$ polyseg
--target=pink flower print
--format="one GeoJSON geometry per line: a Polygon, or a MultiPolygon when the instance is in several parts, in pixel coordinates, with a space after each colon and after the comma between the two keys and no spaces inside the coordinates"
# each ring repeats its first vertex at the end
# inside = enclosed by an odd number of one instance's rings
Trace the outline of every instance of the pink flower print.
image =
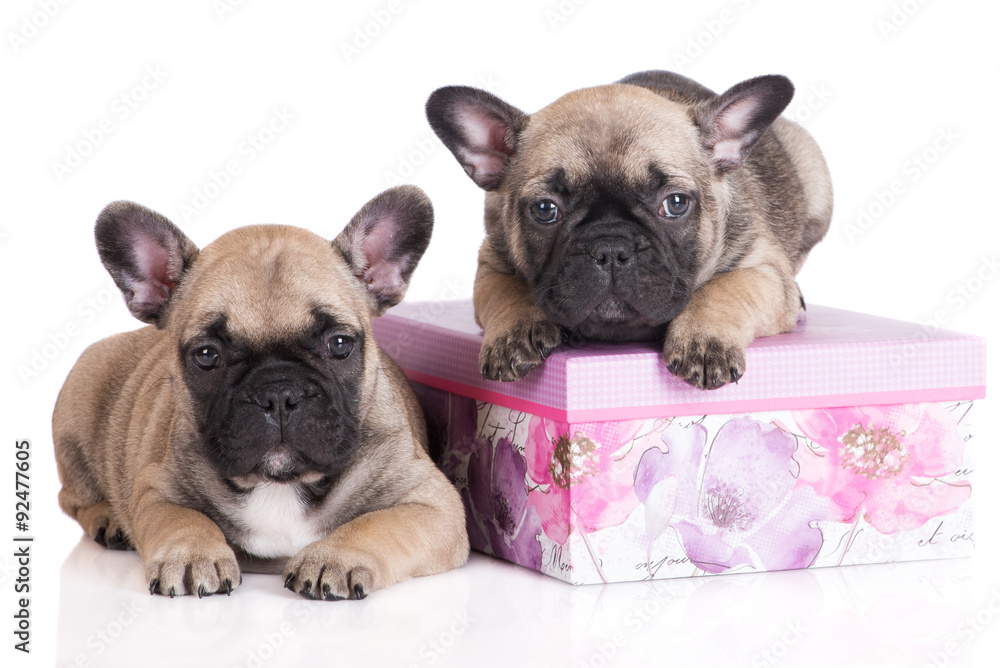
{"type": "Polygon", "coordinates": [[[833,519],[849,524],[862,517],[877,530],[886,534],[919,528],[930,519],[950,512],[961,506],[970,496],[972,487],[966,482],[944,482],[940,478],[949,476],[962,467],[964,441],[958,432],[955,418],[939,404],[904,404],[898,405],[822,409],[795,412],[795,421],[806,437],[822,447],[818,452],[803,447],[795,458],[801,467],[800,482],[831,500],[833,519]]]}
{"type": "Polygon", "coordinates": [[[566,423],[533,415],[529,423],[525,451],[528,476],[537,486],[530,491],[531,503],[536,507],[546,535],[563,545],[574,528],[587,533],[623,523],[638,504],[633,488],[633,472],[640,453],[632,444],[643,421],[634,420],[587,423],[566,423]]]}
{"type": "Polygon", "coordinates": [[[795,484],[795,465],[792,459],[797,444],[792,436],[745,416],[725,422],[708,446],[708,431],[698,422],[684,427],[675,422],[661,434],[667,453],[656,447],[645,451],[636,470],[636,493],[646,506],[647,532],[655,536],[669,524],[676,530],[688,558],[703,570],[716,574],[743,565],[772,570],[810,567],[824,542],[821,531],[812,524],[824,516],[825,503],[809,489],[798,489],[795,484]]]}

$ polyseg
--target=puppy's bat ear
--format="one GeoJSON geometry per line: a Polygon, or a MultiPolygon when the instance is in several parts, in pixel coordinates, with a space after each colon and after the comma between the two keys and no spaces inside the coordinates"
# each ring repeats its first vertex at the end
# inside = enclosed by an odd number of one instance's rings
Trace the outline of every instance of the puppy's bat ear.
{"type": "Polygon", "coordinates": [[[739,83],[720,95],[699,105],[695,110],[695,119],[700,127],[703,145],[710,151],[712,161],[720,172],[727,172],[738,168],[761,135],[782,112],[794,96],[794,88],[790,80],[781,75],[770,75],[755,78],[739,83]]]}
{"type": "Polygon", "coordinates": [[[121,291],[130,312],[141,321],[161,327],[163,314],[182,277],[199,252],[197,246],[164,216],[133,202],[119,201],[107,205],[99,215],[95,227],[96,244],[102,262],[121,291]]]}
{"type": "Polygon", "coordinates": [[[426,114],[432,129],[455,156],[472,180],[484,190],[495,190],[501,183],[510,159],[516,148],[516,138],[529,116],[488,92],[470,87],[451,86],[438,89],[429,98],[426,105],[426,114]]]}
{"type": "Polygon", "coordinates": [[[373,300],[373,312],[377,316],[403,299],[413,271],[429,244],[433,223],[433,209],[430,201],[420,188],[412,186],[399,186],[385,191],[366,203],[332,243],[341,252],[356,277],[364,284],[373,300]]]}

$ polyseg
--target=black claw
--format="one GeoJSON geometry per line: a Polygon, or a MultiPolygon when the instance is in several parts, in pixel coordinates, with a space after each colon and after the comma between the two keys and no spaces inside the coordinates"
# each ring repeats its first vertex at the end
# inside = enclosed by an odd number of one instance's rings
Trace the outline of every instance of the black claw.
{"type": "Polygon", "coordinates": [[[175,597],[176,594],[174,586],[173,588],[172,586],[169,590],[168,594],[171,599],[175,597]]]}
{"type": "Polygon", "coordinates": [[[100,527],[97,532],[93,540],[104,547],[107,547],[106,532],[106,527],[100,527]]]}
{"type": "Polygon", "coordinates": [[[109,537],[107,537],[107,548],[114,550],[127,550],[131,549],[131,544],[120,529],[109,537]]]}
{"type": "Polygon", "coordinates": [[[344,600],[344,597],[336,594],[332,593],[330,586],[327,584],[325,584],[322,589],[323,593],[323,599],[329,601],[335,601],[344,600]]]}
{"type": "Polygon", "coordinates": [[[359,583],[354,585],[353,589],[356,599],[360,600],[366,598],[367,594],[364,590],[363,586],[359,583]]]}
{"type": "Polygon", "coordinates": [[[205,588],[204,585],[199,585],[197,592],[198,597],[199,599],[204,597],[205,596],[209,595],[209,594],[205,588]]]}
{"type": "Polygon", "coordinates": [[[232,584],[230,580],[226,579],[223,584],[225,589],[225,590],[227,596],[231,595],[232,589],[232,584]]]}
{"type": "Polygon", "coordinates": [[[284,587],[292,591],[296,591],[293,585],[295,578],[295,573],[290,573],[286,578],[284,582],[284,587]]]}
{"type": "Polygon", "coordinates": [[[670,362],[667,366],[668,371],[673,375],[677,375],[678,361],[674,361],[670,362]]]}
{"type": "Polygon", "coordinates": [[[730,368],[731,375],[731,379],[733,383],[738,383],[742,376],[742,373],[738,372],[736,368],[730,368]]]}
{"type": "Polygon", "coordinates": [[[328,585],[323,587],[324,600],[331,601],[336,601],[345,600],[345,597],[333,593],[328,585]]]}
{"type": "Polygon", "coordinates": [[[300,595],[310,599],[316,598],[312,591],[312,583],[310,580],[306,580],[303,584],[302,588],[299,591],[300,595]]]}
{"type": "Polygon", "coordinates": [[[149,591],[151,595],[155,594],[159,586],[159,579],[155,578],[149,582],[149,591]]]}

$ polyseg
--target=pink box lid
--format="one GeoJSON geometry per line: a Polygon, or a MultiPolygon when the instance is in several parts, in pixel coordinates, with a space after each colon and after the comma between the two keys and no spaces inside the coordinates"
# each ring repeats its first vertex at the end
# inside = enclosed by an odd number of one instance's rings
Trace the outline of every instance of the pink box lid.
{"type": "Polygon", "coordinates": [[[712,391],[697,390],[671,375],[662,361],[659,343],[588,343],[576,349],[563,344],[540,366],[519,382],[484,381],[477,363],[483,335],[474,318],[472,300],[404,302],[374,321],[375,339],[413,382],[558,420],[576,422],[827,407],[969,400],[985,397],[986,361],[985,341],[979,337],[838,309],[810,305],[793,332],[757,340],[748,347],[746,371],[740,382],[712,391]]]}

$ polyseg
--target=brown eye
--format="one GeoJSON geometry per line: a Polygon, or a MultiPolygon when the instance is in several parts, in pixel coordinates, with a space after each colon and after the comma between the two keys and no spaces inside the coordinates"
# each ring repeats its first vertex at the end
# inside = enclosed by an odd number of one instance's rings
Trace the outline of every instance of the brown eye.
{"type": "Polygon", "coordinates": [[[204,346],[194,350],[192,354],[193,360],[196,365],[203,370],[210,370],[218,367],[221,362],[221,358],[218,351],[213,346],[204,346]]]}
{"type": "Polygon", "coordinates": [[[353,350],[354,344],[354,339],[348,336],[340,335],[333,335],[327,343],[328,353],[333,359],[344,359],[350,355],[353,350]]]}
{"type": "Polygon", "coordinates": [[[538,223],[545,225],[557,222],[561,217],[559,209],[555,202],[549,199],[544,199],[538,201],[531,205],[530,210],[531,217],[538,223]]]}
{"type": "Polygon", "coordinates": [[[668,196],[663,202],[659,211],[659,215],[669,218],[676,218],[684,215],[690,209],[690,198],[683,194],[675,193],[668,196]]]}

